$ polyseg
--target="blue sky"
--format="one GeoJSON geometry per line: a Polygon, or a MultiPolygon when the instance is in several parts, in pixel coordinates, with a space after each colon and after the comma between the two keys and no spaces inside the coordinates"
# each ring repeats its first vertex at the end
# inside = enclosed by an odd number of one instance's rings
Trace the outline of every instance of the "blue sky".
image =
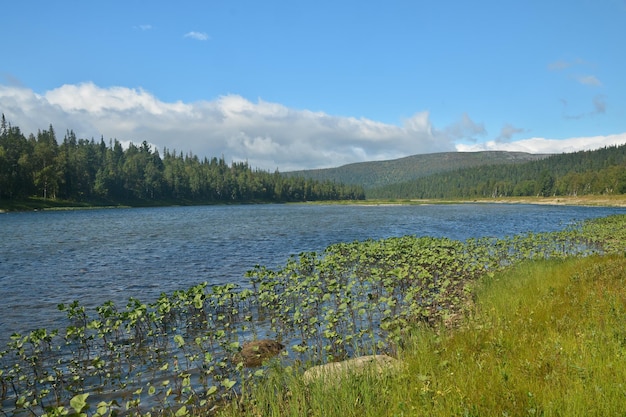
{"type": "Polygon", "coordinates": [[[160,150],[164,147],[208,157],[224,155],[227,160],[248,160],[252,166],[272,170],[327,167],[368,160],[390,159],[420,153],[498,149],[534,152],[566,152],[626,142],[626,0],[430,1],[176,1],[40,1],[24,0],[5,3],[0,31],[3,58],[0,62],[0,112],[27,134],[53,125],[61,141],[66,129],[73,129],[80,137],[138,142],[146,140],[160,150]]]}

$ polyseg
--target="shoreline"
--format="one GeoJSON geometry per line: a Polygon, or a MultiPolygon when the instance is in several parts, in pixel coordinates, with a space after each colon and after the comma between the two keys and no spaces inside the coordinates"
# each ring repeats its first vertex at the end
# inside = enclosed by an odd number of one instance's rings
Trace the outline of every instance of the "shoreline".
{"type": "Polygon", "coordinates": [[[481,203],[504,204],[525,204],[548,205],[592,206],[621,207],[626,207],[626,195],[608,195],[602,196],[591,195],[587,196],[564,196],[542,197],[499,197],[490,199],[486,198],[480,199],[466,200],[462,203],[481,203]]]}
{"type": "Polygon", "coordinates": [[[626,207],[626,194],[618,195],[596,195],[574,196],[532,197],[506,197],[486,198],[464,199],[370,199],[355,201],[334,201],[302,203],[295,204],[334,204],[343,205],[376,206],[413,205],[477,204],[519,204],[575,206],[608,207],[626,207]]]}
{"type": "Polygon", "coordinates": [[[146,204],[132,205],[124,204],[116,205],[106,204],[102,205],[63,201],[54,201],[44,202],[40,200],[31,200],[26,203],[21,201],[13,202],[12,207],[0,206],[0,213],[58,210],[80,210],[126,208],[153,207],[174,207],[184,205],[224,205],[239,204],[243,205],[254,204],[310,204],[372,206],[417,205],[473,204],[518,204],[576,206],[605,207],[626,207],[626,194],[618,195],[595,195],[573,196],[531,197],[506,197],[463,199],[379,199],[328,201],[296,202],[289,203],[275,202],[261,202],[210,204],[173,204],[146,204]]]}

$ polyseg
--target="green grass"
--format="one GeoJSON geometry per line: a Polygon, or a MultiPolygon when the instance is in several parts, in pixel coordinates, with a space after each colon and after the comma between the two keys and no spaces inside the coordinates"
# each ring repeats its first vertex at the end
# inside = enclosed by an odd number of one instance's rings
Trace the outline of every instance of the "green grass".
{"type": "Polygon", "coordinates": [[[290,368],[275,367],[264,382],[248,397],[221,411],[224,416],[414,416],[603,416],[626,415],[626,256],[608,256],[561,260],[527,262],[494,277],[484,279],[476,293],[476,305],[456,329],[413,329],[400,356],[407,366],[404,372],[381,377],[370,375],[344,379],[338,385],[318,384],[308,387],[302,382],[300,373],[290,368]]]}
{"type": "Polygon", "coordinates": [[[62,200],[55,200],[32,197],[18,200],[14,199],[6,199],[0,200],[0,211],[28,211],[50,209],[60,209],[87,208],[93,205],[89,203],[84,203],[62,200]]]}
{"type": "Polygon", "coordinates": [[[111,208],[148,207],[192,206],[193,205],[217,205],[240,204],[265,204],[266,202],[260,201],[238,202],[234,203],[226,202],[202,201],[184,200],[133,200],[115,201],[95,198],[83,201],[79,201],[55,199],[45,199],[38,197],[31,197],[22,199],[0,199],[0,212],[30,211],[43,210],[69,210],[88,209],[111,208]]]}

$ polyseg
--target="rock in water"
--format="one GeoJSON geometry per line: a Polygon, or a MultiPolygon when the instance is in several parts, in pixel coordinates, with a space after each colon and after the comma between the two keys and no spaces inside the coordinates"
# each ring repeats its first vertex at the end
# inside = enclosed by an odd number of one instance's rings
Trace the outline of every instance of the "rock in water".
{"type": "Polygon", "coordinates": [[[256,367],[261,366],[264,361],[279,354],[284,349],[284,345],[276,341],[268,339],[262,339],[244,343],[241,351],[237,356],[236,361],[242,361],[246,367],[256,367]]]}

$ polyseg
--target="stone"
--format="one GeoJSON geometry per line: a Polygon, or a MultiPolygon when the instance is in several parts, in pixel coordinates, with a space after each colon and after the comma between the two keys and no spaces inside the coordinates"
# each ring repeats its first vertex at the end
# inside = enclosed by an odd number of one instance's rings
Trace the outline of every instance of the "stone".
{"type": "Polygon", "coordinates": [[[237,356],[236,361],[242,361],[246,367],[257,367],[262,365],[264,361],[277,355],[284,349],[284,345],[277,341],[269,339],[262,339],[244,343],[241,350],[237,356]]]}
{"type": "Polygon", "coordinates": [[[373,370],[378,374],[382,374],[387,371],[394,370],[399,370],[402,366],[402,362],[399,360],[386,355],[366,355],[339,362],[334,362],[312,367],[303,373],[303,379],[306,384],[322,378],[326,381],[337,381],[347,374],[362,374],[368,370],[373,370]]]}

